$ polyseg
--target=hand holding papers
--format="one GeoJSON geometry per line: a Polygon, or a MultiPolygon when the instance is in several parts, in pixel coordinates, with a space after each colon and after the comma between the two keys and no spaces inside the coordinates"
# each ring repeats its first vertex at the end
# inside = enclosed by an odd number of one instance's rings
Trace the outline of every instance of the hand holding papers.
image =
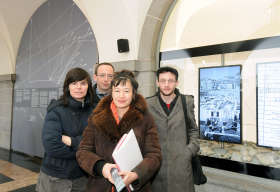
{"type": "Polygon", "coordinates": [[[116,168],[112,168],[110,172],[111,172],[112,177],[114,181],[114,185],[115,185],[117,191],[120,192],[126,187],[121,177],[120,175],[119,177],[118,170],[116,168]]]}
{"type": "MultiPolygon", "coordinates": [[[[112,156],[120,171],[130,171],[138,165],[143,159],[136,137],[132,128],[127,135],[125,133],[119,141],[113,152],[112,156]]],[[[129,190],[133,188],[130,185],[129,190]]]]}

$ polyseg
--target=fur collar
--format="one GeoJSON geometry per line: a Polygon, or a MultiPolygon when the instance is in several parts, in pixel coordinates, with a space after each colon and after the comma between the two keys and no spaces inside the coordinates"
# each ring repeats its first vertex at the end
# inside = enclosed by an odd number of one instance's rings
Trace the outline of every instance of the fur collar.
{"type": "Polygon", "coordinates": [[[118,139],[125,133],[126,133],[132,128],[136,125],[143,120],[143,116],[144,114],[147,110],[147,105],[145,100],[142,95],[136,94],[135,101],[135,102],[131,104],[129,110],[125,113],[123,117],[120,121],[119,125],[118,126],[113,116],[111,111],[110,106],[112,99],[111,95],[106,96],[99,102],[92,115],[89,121],[89,123],[93,124],[95,128],[99,131],[104,135],[108,136],[110,139],[115,140],[113,139],[118,139]]]}

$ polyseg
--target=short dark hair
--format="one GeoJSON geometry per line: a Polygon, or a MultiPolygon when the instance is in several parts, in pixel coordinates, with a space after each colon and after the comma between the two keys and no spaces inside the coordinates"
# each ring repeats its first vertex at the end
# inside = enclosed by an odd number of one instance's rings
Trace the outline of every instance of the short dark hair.
{"type": "Polygon", "coordinates": [[[129,80],[132,86],[133,90],[133,102],[134,102],[136,94],[137,94],[138,84],[138,82],[137,82],[133,73],[134,72],[132,72],[128,70],[123,70],[119,72],[115,72],[113,80],[111,82],[111,90],[112,92],[112,88],[117,86],[121,83],[124,84],[129,80]]]}
{"type": "Polygon", "coordinates": [[[176,79],[177,82],[178,78],[178,72],[175,68],[169,67],[162,67],[158,69],[156,73],[157,77],[157,79],[159,79],[159,75],[162,73],[169,72],[175,75],[176,79]]]}
{"type": "Polygon", "coordinates": [[[98,68],[103,65],[111,66],[113,70],[114,71],[115,71],[114,66],[110,63],[105,62],[103,63],[96,64],[94,72],[95,75],[97,75],[98,68]]]}
{"type": "Polygon", "coordinates": [[[63,94],[61,97],[65,106],[69,105],[68,104],[68,98],[70,95],[69,85],[73,82],[80,81],[86,79],[88,84],[88,88],[86,97],[89,97],[91,105],[93,104],[93,91],[91,78],[88,72],[81,68],[77,67],[75,68],[73,68],[67,72],[64,82],[63,87],[63,94]]]}

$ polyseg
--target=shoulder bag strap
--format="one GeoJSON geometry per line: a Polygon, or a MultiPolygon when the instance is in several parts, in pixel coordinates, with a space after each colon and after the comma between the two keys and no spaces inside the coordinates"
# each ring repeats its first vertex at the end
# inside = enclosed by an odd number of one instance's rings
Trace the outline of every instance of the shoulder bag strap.
{"type": "Polygon", "coordinates": [[[186,144],[188,145],[189,140],[188,137],[188,127],[187,123],[188,123],[187,111],[186,96],[181,94],[180,96],[181,96],[183,111],[185,119],[186,131],[186,135],[187,139],[186,144]]]}

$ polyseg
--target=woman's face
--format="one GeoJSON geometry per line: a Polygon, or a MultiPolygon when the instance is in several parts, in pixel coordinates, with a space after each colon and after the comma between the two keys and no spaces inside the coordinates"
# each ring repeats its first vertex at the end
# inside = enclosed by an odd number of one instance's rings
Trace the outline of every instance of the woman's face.
{"type": "Polygon", "coordinates": [[[127,80],[124,85],[122,82],[117,86],[115,88],[113,85],[112,90],[112,97],[115,104],[118,109],[128,109],[133,97],[133,89],[130,81],[128,80],[127,80]]]}
{"type": "Polygon", "coordinates": [[[83,101],[87,93],[88,87],[88,83],[86,79],[80,81],[76,81],[69,84],[69,88],[70,94],[72,97],[74,99],[78,101],[83,101]]]}

